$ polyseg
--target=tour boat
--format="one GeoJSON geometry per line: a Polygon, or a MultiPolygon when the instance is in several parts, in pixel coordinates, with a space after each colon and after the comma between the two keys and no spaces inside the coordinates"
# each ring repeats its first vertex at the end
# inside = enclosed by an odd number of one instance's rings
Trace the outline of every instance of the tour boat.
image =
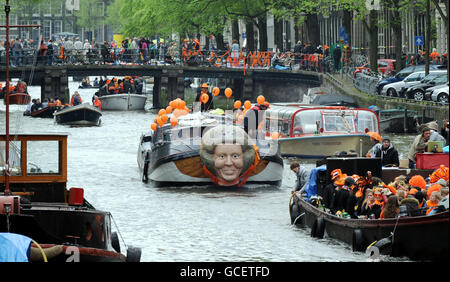
{"type": "MultiPolygon", "coordinates": [[[[353,251],[360,251],[368,253],[385,254],[396,257],[406,256],[414,260],[445,260],[449,258],[449,213],[448,209],[443,208],[433,215],[425,216],[426,209],[408,210],[400,210],[399,217],[384,219],[362,219],[344,218],[328,212],[320,205],[316,195],[310,195],[306,198],[296,192],[291,197],[289,204],[289,211],[291,219],[291,223],[297,226],[310,228],[312,237],[320,238],[327,237],[340,240],[352,246],[353,251]]],[[[348,159],[344,158],[338,160],[333,160],[333,167],[329,166],[328,158],[324,169],[316,174],[315,188],[317,196],[322,196],[322,192],[325,186],[330,183],[330,172],[336,167],[342,168],[342,172],[351,175],[356,172],[360,175],[381,165],[379,161],[370,158],[364,162],[374,162],[371,164],[367,163],[361,167],[361,162],[353,161],[353,165],[347,165],[348,159]]],[[[393,180],[393,178],[402,174],[406,175],[405,170],[397,170],[387,169],[389,179],[393,180]]],[[[428,175],[433,171],[417,170],[411,170],[406,171],[412,175],[417,174],[428,175]]],[[[382,178],[385,183],[389,183],[385,176],[384,168],[378,176],[382,178]]]]}
{"type": "Polygon", "coordinates": [[[54,113],[55,120],[58,124],[76,126],[96,126],[100,125],[101,121],[100,117],[102,116],[101,111],[97,108],[87,103],[83,103],[85,104],[81,104],[74,106],[66,107],[61,110],[54,113]]]}
{"type": "Polygon", "coordinates": [[[102,110],[128,111],[137,110],[144,110],[147,98],[147,95],[143,94],[133,94],[127,93],[129,94],[113,94],[100,96],[99,99],[102,103],[102,110]]]}
{"type": "Polygon", "coordinates": [[[196,113],[179,117],[179,124],[172,128],[170,124],[158,128],[154,131],[142,135],[139,146],[137,160],[145,183],[150,180],[159,186],[201,184],[220,186],[231,186],[238,187],[251,183],[274,185],[280,185],[283,174],[283,161],[279,153],[277,142],[270,140],[251,140],[242,128],[234,125],[231,118],[228,123],[213,117],[200,113],[196,113]],[[226,158],[232,154],[239,161],[223,165],[217,162],[217,158],[226,158]],[[219,146],[225,144],[234,144],[230,146],[219,146]]]}
{"type": "Polygon", "coordinates": [[[373,145],[370,140],[370,136],[365,133],[370,131],[380,133],[378,116],[373,111],[366,109],[350,108],[339,106],[323,106],[299,104],[287,104],[273,103],[265,112],[265,127],[267,136],[274,132],[278,132],[280,136],[279,140],[281,155],[285,157],[292,157],[318,159],[334,155],[339,152],[352,150],[360,156],[364,156],[373,145]]]}
{"type": "Polygon", "coordinates": [[[76,253],[80,262],[133,261],[140,261],[140,250],[132,247],[127,251],[127,257],[120,253],[120,244],[116,233],[111,231],[112,215],[108,212],[95,209],[84,197],[84,189],[78,187],[67,188],[67,134],[14,134],[14,141],[10,142],[10,170],[8,180],[10,187],[5,188],[5,173],[4,169],[5,135],[0,135],[0,142],[0,232],[16,233],[26,236],[34,240],[44,249],[57,245],[64,245],[64,251],[47,258],[50,261],[65,261],[76,253]]]}

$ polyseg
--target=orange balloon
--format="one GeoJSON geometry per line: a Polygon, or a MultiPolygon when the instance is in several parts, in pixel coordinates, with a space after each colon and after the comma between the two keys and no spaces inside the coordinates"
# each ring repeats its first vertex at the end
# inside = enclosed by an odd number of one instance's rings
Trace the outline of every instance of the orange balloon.
{"type": "Polygon", "coordinates": [[[265,97],[263,95],[259,95],[257,98],[257,103],[261,105],[265,102],[265,97]]]}
{"type": "Polygon", "coordinates": [[[154,131],[156,131],[157,128],[157,124],[156,123],[152,123],[151,125],[151,129],[154,131]]]}
{"type": "Polygon", "coordinates": [[[163,123],[161,116],[158,116],[156,119],[158,125],[161,127],[164,125],[164,121],[163,123]]]}
{"type": "Polygon", "coordinates": [[[214,87],[212,92],[214,96],[218,96],[220,93],[220,89],[218,87],[214,87]]]}
{"type": "Polygon", "coordinates": [[[184,109],[186,106],[186,102],[185,101],[180,99],[180,104],[179,102],[180,108],[180,109],[184,109]]]}
{"type": "Polygon", "coordinates": [[[235,109],[237,109],[241,107],[242,106],[242,102],[240,100],[236,100],[238,101],[235,101],[234,106],[235,109]]]}
{"type": "Polygon", "coordinates": [[[167,122],[169,118],[168,118],[167,114],[163,114],[165,115],[161,115],[161,119],[165,124],[167,122]]]}
{"type": "Polygon", "coordinates": [[[274,140],[278,140],[280,137],[280,133],[276,132],[273,132],[271,135],[272,139],[274,140]]]}
{"type": "Polygon", "coordinates": [[[232,96],[232,89],[230,88],[226,88],[225,91],[225,95],[228,99],[229,98],[232,96]]]}
{"type": "Polygon", "coordinates": [[[251,102],[248,100],[247,99],[244,103],[244,108],[248,110],[251,108],[251,102]]]}
{"type": "Polygon", "coordinates": [[[166,114],[166,110],[165,109],[161,109],[158,113],[158,116],[161,116],[166,114]]]}
{"type": "Polygon", "coordinates": [[[200,101],[204,104],[206,104],[209,100],[209,96],[206,94],[202,94],[200,98],[200,101]]]}
{"type": "Polygon", "coordinates": [[[176,108],[176,104],[175,100],[173,100],[169,102],[169,106],[173,108],[172,109],[176,108]]]}
{"type": "Polygon", "coordinates": [[[172,116],[170,119],[171,126],[174,127],[178,124],[178,118],[176,116],[172,116]]]}
{"type": "Polygon", "coordinates": [[[177,108],[173,110],[172,115],[176,117],[180,116],[181,110],[177,108]]]}
{"type": "Polygon", "coordinates": [[[166,113],[169,114],[172,112],[173,108],[174,107],[171,107],[170,105],[166,107],[166,113]]]}

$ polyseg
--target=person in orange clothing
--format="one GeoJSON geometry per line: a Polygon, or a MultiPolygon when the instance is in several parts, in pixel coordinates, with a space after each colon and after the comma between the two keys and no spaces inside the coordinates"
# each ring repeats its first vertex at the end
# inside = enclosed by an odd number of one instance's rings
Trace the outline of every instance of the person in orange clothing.
{"type": "Polygon", "coordinates": [[[102,103],[99,99],[98,96],[94,95],[94,98],[93,105],[99,109],[100,111],[101,109],[102,103]]]}
{"type": "Polygon", "coordinates": [[[427,189],[427,196],[429,200],[431,198],[431,194],[435,191],[439,191],[439,193],[442,188],[443,187],[439,184],[433,184],[432,186],[427,189]]]}
{"type": "Polygon", "coordinates": [[[433,48],[433,52],[430,55],[431,60],[432,58],[432,63],[435,64],[437,64],[438,63],[440,58],[440,54],[437,52],[436,48],[433,48]]]}
{"type": "Polygon", "coordinates": [[[414,175],[409,181],[409,182],[411,189],[414,188],[415,188],[420,191],[426,189],[426,182],[424,178],[420,175],[414,175]]]}
{"type": "Polygon", "coordinates": [[[442,197],[440,193],[440,191],[435,191],[431,193],[430,198],[426,203],[428,209],[427,210],[426,215],[432,215],[432,211],[435,210],[439,203],[442,199],[442,197]]]}

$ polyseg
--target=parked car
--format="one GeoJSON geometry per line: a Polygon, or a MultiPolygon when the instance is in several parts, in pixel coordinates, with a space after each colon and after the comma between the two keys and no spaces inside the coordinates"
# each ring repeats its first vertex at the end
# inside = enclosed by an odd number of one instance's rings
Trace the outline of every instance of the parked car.
{"type": "MultiPolygon", "coordinates": [[[[395,70],[395,64],[396,60],[392,59],[379,59],[377,60],[378,68],[383,75],[384,75],[395,70]]],[[[355,79],[356,75],[356,74],[361,72],[366,71],[370,72],[370,65],[371,64],[367,63],[362,66],[358,67],[356,67],[353,76],[355,79]]]]}
{"type": "Polygon", "coordinates": [[[444,104],[448,104],[449,94],[449,86],[447,82],[447,85],[446,85],[441,88],[436,89],[432,92],[431,96],[431,100],[437,102],[444,104]]]}
{"type": "Polygon", "coordinates": [[[423,101],[425,97],[425,91],[429,88],[438,85],[444,84],[448,82],[447,73],[446,71],[436,71],[434,72],[430,72],[428,76],[427,76],[419,83],[404,89],[400,93],[400,97],[404,97],[408,99],[413,99],[417,101],[423,101]]]}
{"type": "MultiPolygon", "coordinates": [[[[409,75],[414,72],[420,71],[424,71],[425,69],[425,65],[413,65],[415,66],[410,66],[406,67],[399,72],[395,76],[380,80],[377,84],[376,88],[378,96],[379,95],[380,95],[382,90],[385,85],[396,82],[401,81],[407,77],[409,75]]],[[[444,69],[448,68],[444,65],[430,65],[430,70],[444,69]]]]}
{"type": "Polygon", "coordinates": [[[448,86],[448,82],[447,84],[443,84],[434,86],[427,89],[426,89],[424,97],[424,100],[429,101],[433,100],[431,98],[432,93],[434,90],[442,88],[448,86]]]}
{"type": "Polygon", "coordinates": [[[396,82],[386,85],[382,88],[381,95],[391,97],[399,97],[400,90],[404,87],[408,87],[419,83],[425,76],[425,71],[421,71],[417,72],[414,72],[409,75],[401,81],[396,82]]]}

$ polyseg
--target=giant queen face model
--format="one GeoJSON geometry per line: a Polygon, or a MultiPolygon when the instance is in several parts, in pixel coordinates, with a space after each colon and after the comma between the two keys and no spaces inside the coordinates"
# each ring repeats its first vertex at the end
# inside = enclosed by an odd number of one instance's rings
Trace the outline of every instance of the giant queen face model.
{"type": "Polygon", "coordinates": [[[200,149],[200,157],[205,171],[210,177],[213,183],[220,186],[238,186],[242,185],[243,177],[248,174],[249,169],[255,161],[255,148],[253,142],[249,138],[246,132],[240,127],[229,125],[218,125],[208,130],[202,137],[200,149]]]}

